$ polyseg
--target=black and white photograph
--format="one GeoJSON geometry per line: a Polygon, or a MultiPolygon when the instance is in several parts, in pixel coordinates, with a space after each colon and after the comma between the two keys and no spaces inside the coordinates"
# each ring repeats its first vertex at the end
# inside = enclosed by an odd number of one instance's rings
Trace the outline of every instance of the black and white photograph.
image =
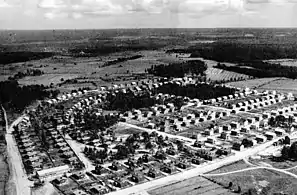
{"type": "Polygon", "coordinates": [[[297,195],[297,0],[0,0],[0,195],[297,195]]]}

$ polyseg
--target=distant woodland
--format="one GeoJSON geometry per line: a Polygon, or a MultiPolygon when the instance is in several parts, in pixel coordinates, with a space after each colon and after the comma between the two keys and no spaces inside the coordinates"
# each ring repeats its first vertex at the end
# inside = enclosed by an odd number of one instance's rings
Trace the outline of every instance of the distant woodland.
{"type": "Polygon", "coordinates": [[[0,103],[4,105],[7,108],[11,110],[18,111],[18,112],[23,110],[26,106],[30,105],[33,101],[43,99],[47,97],[56,97],[60,91],[56,90],[50,90],[46,87],[42,85],[36,85],[20,86],[17,81],[3,81],[5,82],[0,82],[0,103]]]}
{"type": "Polygon", "coordinates": [[[235,72],[245,74],[250,76],[262,78],[269,77],[285,77],[295,79],[297,78],[297,67],[289,66],[283,66],[279,64],[272,64],[259,61],[259,62],[248,63],[244,63],[240,64],[237,66],[229,66],[220,63],[215,67],[221,69],[235,72]]]}
{"type": "Polygon", "coordinates": [[[205,63],[205,62],[198,60],[191,60],[193,61],[189,61],[181,63],[175,63],[167,65],[154,65],[146,71],[150,74],[152,74],[156,76],[167,77],[183,77],[188,74],[192,74],[201,76],[205,76],[205,71],[207,70],[207,66],[205,63]]]}
{"type": "Polygon", "coordinates": [[[297,44],[280,44],[282,43],[276,44],[252,43],[252,44],[236,42],[214,42],[216,43],[205,44],[201,44],[189,47],[185,49],[175,49],[169,50],[166,52],[183,53],[189,53],[192,55],[189,57],[199,57],[207,59],[214,60],[220,62],[230,62],[234,63],[249,62],[265,60],[274,59],[289,58],[293,58],[293,59],[297,58],[297,54],[296,52],[297,48],[297,44]]]}
{"type": "Polygon", "coordinates": [[[54,56],[54,53],[48,52],[31,52],[23,51],[20,51],[16,52],[0,52],[0,64],[8,64],[13,63],[24,62],[32,60],[37,60],[46,58],[54,56]]]}

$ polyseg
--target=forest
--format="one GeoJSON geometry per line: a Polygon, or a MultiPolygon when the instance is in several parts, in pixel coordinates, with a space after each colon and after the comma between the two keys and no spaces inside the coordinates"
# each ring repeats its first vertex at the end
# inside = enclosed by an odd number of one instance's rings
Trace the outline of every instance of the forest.
{"type": "Polygon", "coordinates": [[[290,58],[294,59],[297,58],[297,52],[296,54],[297,44],[277,43],[279,44],[266,44],[261,42],[249,43],[219,41],[214,43],[203,44],[193,46],[183,49],[173,49],[166,51],[169,53],[190,53],[192,58],[195,57],[199,57],[220,62],[229,62],[233,63],[250,62],[266,60],[273,59],[285,59],[290,58]]]}
{"type": "Polygon", "coordinates": [[[52,98],[56,97],[59,93],[59,91],[57,90],[50,90],[46,87],[42,85],[36,85],[20,86],[18,82],[16,81],[2,81],[4,82],[0,82],[0,101],[3,106],[9,109],[19,112],[23,110],[26,106],[30,105],[33,101],[37,100],[41,100],[48,97],[52,98]]]}
{"type": "Polygon", "coordinates": [[[155,93],[172,94],[178,96],[185,96],[191,98],[196,98],[204,100],[223,96],[234,94],[236,90],[232,88],[229,88],[221,86],[217,86],[206,84],[190,84],[185,86],[181,86],[177,84],[172,84],[171,83],[163,85],[156,89],[155,93]]]}
{"type": "Polygon", "coordinates": [[[115,95],[116,94],[109,94],[106,99],[108,103],[105,109],[110,110],[129,111],[127,110],[137,109],[141,108],[150,107],[156,104],[158,102],[152,98],[149,93],[135,94],[131,92],[127,93],[120,92],[115,95]]]}
{"type": "Polygon", "coordinates": [[[289,66],[282,66],[279,64],[272,64],[260,61],[258,62],[248,63],[244,63],[240,64],[237,66],[227,66],[224,64],[219,63],[216,67],[217,68],[229,71],[231,71],[255,77],[263,78],[268,77],[285,77],[295,79],[297,78],[297,67],[289,66]]]}
{"type": "Polygon", "coordinates": [[[54,56],[54,53],[48,52],[33,52],[23,51],[20,51],[16,52],[0,52],[0,64],[8,64],[13,63],[24,62],[32,60],[37,60],[46,58],[54,56]]]}
{"type": "Polygon", "coordinates": [[[118,58],[115,60],[109,61],[104,64],[104,67],[107,66],[113,65],[118,63],[127,61],[132,60],[138,59],[144,56],[140,55],[133,55],[135,56],[128,57],[124,57],[118,58]]]}
{"type": "Polygon", "coordinates": [[[192,74],[201,76],[205,76],[205,71],[207,70],[207,66],[205,63],[205,62],[198,60],[193,60],[189,61],[181,63],[174,63],[167,65],[154,65],[146,71],[150,74],[153,74],[154,76],[169,77],[183,77],[188,74],[192,74]]]}

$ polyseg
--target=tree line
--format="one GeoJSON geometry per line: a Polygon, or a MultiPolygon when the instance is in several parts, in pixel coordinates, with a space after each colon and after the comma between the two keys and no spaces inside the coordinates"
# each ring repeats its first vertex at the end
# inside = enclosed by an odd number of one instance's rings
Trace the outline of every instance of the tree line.
{"type": "Polygon", "coordinates": [[[238,66],[228,66],[224,64],[219,63],[216,67],[217,68],[225,70],[239,73],[244,74],[255,77],[263,78],[268,77],[285,77],[295,79],[297,78],[297,67],[289,66],[282,66],[279,64],[271,64],[264,62],[262,62],[258,61],[260,62],[246,63],[241,64],[238,66]]]}
{"type": "Polygon", "coordinates": [[[157,102],[156,100],[152,98],[148,92],[140,93],[127,92],[127,93],[120,92],[116,94],[108,94],[107,99],[106,97],[107,103],[104,109],[109,110],[113,110],[126,111],[134,109],[144,108],[146,107],[150,107],[156,104],[157,102]]]}
{"type": "Polygon", "coordinates": [[[174,49],[166,51],[169,53],[189,53],[192,55],[189,57],[199,57],[207,59],[214,60],[220,62],[230,62],[235,63],[246,62],[259,61],[273,59],[280,59],[293,58],[293,59],[297,58],[297,52],[296,54],[297,44],[277,44],[249,43],[231,42],[217,41],[219,42],[191,46],[187,48],[183,49],[174,49]]]}
{"type": "Polygon", "coordinates": [[[207,70],[207,66],[205,63],[205,62],[198,60],[190,60],[192,61],[188,61],[180,63],[174,63],[167,65],[154,65],[150,67],[152,68],[147,69],[147,72],[156,76],[167,77],[183,77],[187,74],[192,74],[201,76],[205,76],[205,71],[207,70]]]}
{"type": "Polygon", "coordinates": [[[7,64],[20,62],[24,62],[33,60],[37,60],[45,58],[51,57],[55,54],[54,53],[48,52],[34,52],[24,51],[20,51],[18,52],[0,52],[0,64],[7,64]]]}
{"type": "Polygon", "coordinates": [[[57,90],[49,90],[48,87],[43,86],[45,85],[36,85],[20,86],[18,82],[16,81],[2,81],[4,82],[0,82],[0,102],[7,108],[17,111],[22,111],[26,106],[30,105],[33,101],[37,100],[41,100],[48,97],[48,98],[52,98],[56,97],[59,93],[59,91],[57,90]]]}
{"type": "Polygon", "coordinates": [[[133,55],[135,56],[126,57],[122,57],[118,58],[115,60],[109,61],[105,63],[103,67],[113,65],[118,63],[127,61],[132,60],[138,59],[144,56],[140,55],[133,55]]]}
{"type": "Polygon", "coordinates": [[[38,69],[28,69],[24,72],[19,72],[14,75],[15,76],[9,77],[8,76],[8,80],[16,80],[21,79],[27,76],[39,76],[44,74],[44,72],[38,69]]]}
{"type": "Polygon", "coordinates": [[[169,83],[161,86],[159,88],[155,89],[155,93],[172,94],[178,96],[185,96],[191,98],[196,98],[204,100],[233,94],[237,91],[235,89],[222,86],[218,86],[207,84],[189,84],[185,86],[181,86],[177,84],[173,83],[169,83]]]}

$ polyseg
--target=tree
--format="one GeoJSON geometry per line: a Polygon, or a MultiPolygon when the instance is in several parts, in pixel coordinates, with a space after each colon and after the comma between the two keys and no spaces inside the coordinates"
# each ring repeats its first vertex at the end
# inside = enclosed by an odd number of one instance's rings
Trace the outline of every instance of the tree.
{"type": "Polygon", "coordinates": [[[229,182],[228,188],[231,189],[233,185],[233,183],[231,182],[229,182]]]}
{"type": "Polygon", "coordinates": [[[284,146],[281,151],[282,158],[284,159],[288,159],[290,156],[290,147],[284,146]]]}
{"type": "Polygon", "coordinates": [[[289,156],[292,158],[296,159],[297,157],[297,142],[294,142],[291,146],[289,150],[289,156]]]}
{"type": "Polygon", "coordinates": [[[238,186],[237,193],[241,193],[241,188],[242,187],[238,186]]]}
{"type": "Polygon", "coordinates": [[[288,136],[285,136],[284,143],[286,145],[290,145],[291,140],[290,139],[288,136]]]}

